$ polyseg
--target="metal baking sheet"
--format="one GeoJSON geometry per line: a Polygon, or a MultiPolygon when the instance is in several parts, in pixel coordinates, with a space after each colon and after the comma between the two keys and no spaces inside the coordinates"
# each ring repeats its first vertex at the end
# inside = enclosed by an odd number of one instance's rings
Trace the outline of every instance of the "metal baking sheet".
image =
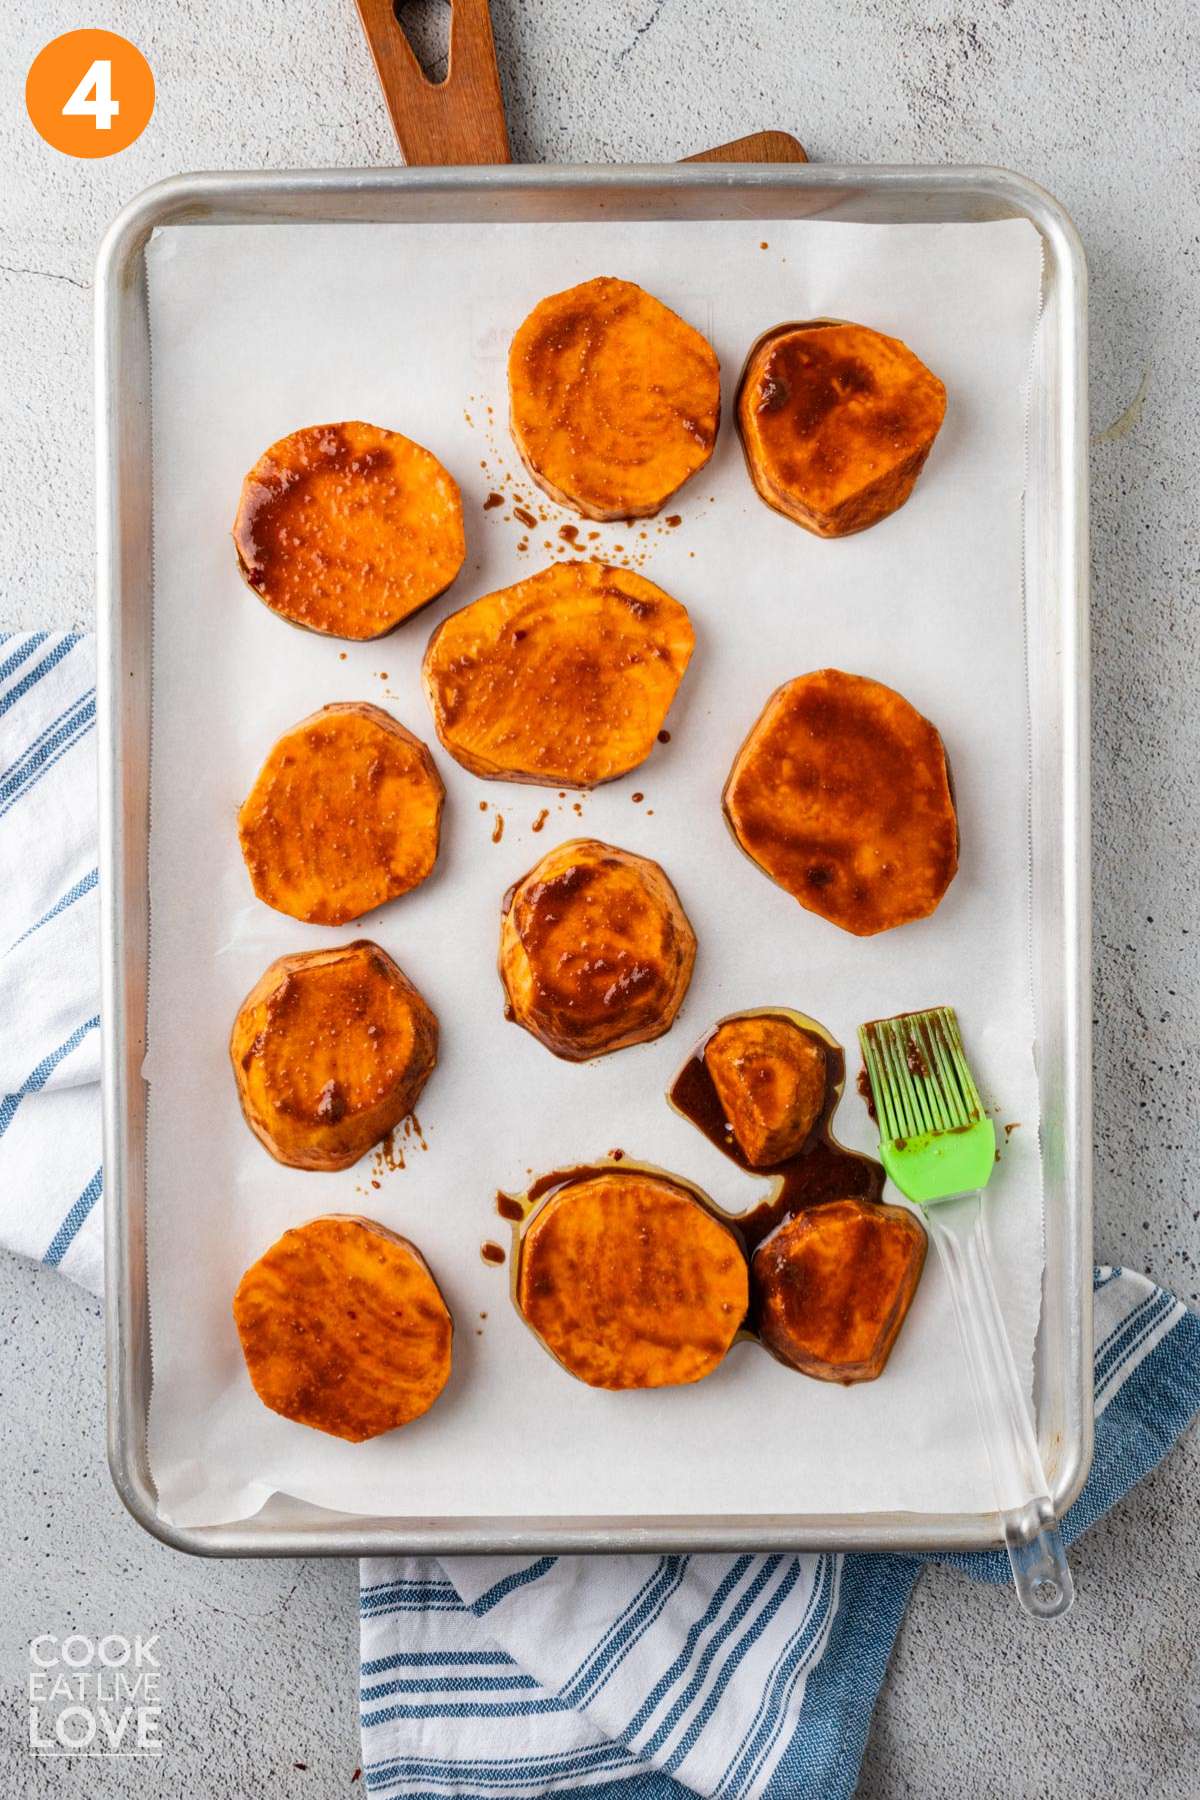
{"type": "Polygon", "coordinates": [[[1089,1009],[1087,996],[1086,685],[1085,293],[1082,255],[1070,223],[1051,199],[1017,177],[993,171],[692,166],[666,169],[496,169],[184,178],[151,191],[117,220],[102,250],[98,284],[98,383],[103,742],[102,849],[107,924],[104,978],[106,1191],[109,1260],[110,1444],[114,1479],[128,1506],[146,1527],[176,1546],[209,1555],[603,1549],[984,1547],[999,1540],[994,1517],[931,1513],[667,1518],[366,1518],[332,1513],[277,1495],[260,1515],[235,1525],[181,1529],[159,1519],[145,1450],[151,1376],[145,1254],[145,1086],[141,1075],[146,1033],[150,650],[152,628],[150,382],[144,246],[155,226],[294,221],[429,222],[820,217],[874,223],[1026,218],[1038,229],[1044,249],[1044,309],[1032,385],[1025,525],[1026,603],[1032,677],[1033,948],[1046,1214],[1046,1265],[1036,1373],[1039,1430],[1056,1503],[1065,1509],[1087,1473],[1091,1438],[1089,1009]]]}

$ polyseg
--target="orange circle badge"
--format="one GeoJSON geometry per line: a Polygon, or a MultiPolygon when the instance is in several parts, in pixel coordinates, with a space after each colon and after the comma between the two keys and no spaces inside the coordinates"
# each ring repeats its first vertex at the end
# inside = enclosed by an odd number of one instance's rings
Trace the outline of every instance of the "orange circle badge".
{"type": "Polygon", "coordinates": [[[105,157],[127,148],[141,135],[153,112],[155,96],[153,73],[141,52],[128,40],[104,29],[78,29],[50,41],[35,58],[26,79],[26,105],[32,123],[43,139],[59,152],[79,158],[105,157]]]}

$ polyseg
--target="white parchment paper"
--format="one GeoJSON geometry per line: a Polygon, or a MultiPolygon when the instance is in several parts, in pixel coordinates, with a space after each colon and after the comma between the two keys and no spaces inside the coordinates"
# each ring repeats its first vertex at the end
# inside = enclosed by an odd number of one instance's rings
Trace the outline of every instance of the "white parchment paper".
{"type": "MultiPolygon", "coordinates": [[[[990,1488],[947,1295],[932,1257],[883,1379],[847,1390],[802,1378],[747,1343],[697,1387],[613,1396],[577,1384],[542,1351],[510,1306],[507,1271],[481,1261],[482,1240],[509,1241],[492,1199],[536,1173],[620,1149],[695,1179],[725,1206],[741,1210],[762,1191],[665,1105],[674,1071],[717,1016],[745,1007],[786,1004],[820,1018],[850,1050],[862,1018],[954,1000],[981,1087],[1007,1134],[989,1198],[1000,1291],[1021,1368],[1030,1370],[1042,1271],[1042,1209],[1028,945],[1027,702],[1023,641],[1022,522],[1025,390],[1039,305],[1040,241],[1028,223],[885,227],[757,222],[174,228],[149,245],[155,475],[154,717],[152,750],[149,1255],[154,1381],[149,1454],[164,1516],[185,1525],[248,1517],[276,1490],[331,1507],[389,1515],[561,1515],[991,1510],[990,1488]],[[570,551],[556,529],[570,518],[532,488],[506,438],[505,355],[513,329],[541,296],[601,272],[636,279],[708,334],[721,359],[726,412],[714,460],[665,510],[683,523],[582,527],[588,551],[634,562],[690,608],[697,652],[668,721],[672,739],[630,777],[585,796],[475,780],[439,749],[418,680],[429,631],[449,611],[570,551]],[[806,913],[737,851],[718,801],[732,757],[769,693],[787,677],[830,664],[893,684],[940,728],[954,769],[962,835],[961,870],[933,919],[861,941],[806,913]],[[353,646],[297,631],[270,614],[241,582],[228,536],[243,474],[272,440],[301,425],[360,417],[406,433],[436,451],[464,488],[469,559],[452,592],[386,640],[353,646]],[[281,1420],[259,1405],[245,1373],[229,1306],[240,1273],[287,1227],[329,1210],[365,1212],[415,1240],[434,1267],[457,1322],[453,1377],[433,1411],[404,1431],[355,1447],[281,1420]],[[273,957],[358,936],[373,936],[414,979],[440,1017],[442,1057],[418,1108],[427,1149],[409,1140],[403,1170],[362,1163],[329,1176],[280,1168],[243,1125],[225,1045],[238,1004],[273,957]],[[948,417],[909,505],[879,527],[841,542],[822,542],[766,508],[752,491],[727,406],[748,345],[773,323],[825,314],[860,320],[906,340],[948,384],[948,417]],[[441,860],[422,888],[341,934],[296,923],[255,901],[239,854],[234,815],[276,735],[324,702],[358,699],[381,703],[431,744],[448,792],[441,860]],[[663,1039],[581,1067],[561,1063],[504,1018],[495,962],[501,894],[556,841],[590,834],[662,860],[700,940],[695,976],[675,1028],[663,1039]],[[538,517],[532,530],[482,503],[490,490],[521,495],[538,517]]],[[[870,1149],[871,1125],[851,1088],[835,1123],[844,1142],[870,1149]]]]}

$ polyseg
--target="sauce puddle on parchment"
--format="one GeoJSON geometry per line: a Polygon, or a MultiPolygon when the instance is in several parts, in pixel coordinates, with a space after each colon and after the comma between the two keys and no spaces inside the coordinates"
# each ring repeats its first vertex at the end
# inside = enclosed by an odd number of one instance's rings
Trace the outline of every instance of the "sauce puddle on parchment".
{"type": "MultiPolygon", "coordinates": [[[[522,1193],[497,1192],[496,1213],[511,1225],[510,1290],[515,1305],[522,1240],[532,1218],[552,1196],[577,1183],[602,1175],[615,1179],[648,1174],[683,1189],[736,1234],[752,1267],[755,1250],[783,1221],[797,1213],[831,1201],[853,1198],[874,1204],[882,1200],[885,1177],[881,1164],[869,1155],[847,1149],[834,1138],[831,1125],[845,1087],[845,1056],[841,1045],[816,1020],[782,1007],[749,1010],[717,1020],[677,1075],[665,1097],[674,1110],[687,1119],[748,1176],[770,1184],[768,1193],[746,1211],[734,1214],[721,1207],[691,1181],[673,1172],[614,1151],[601,1160],[562,1167],[540,1175],[522,1193]],[[820,1044],[825,1060],[825,1091],[820,1111],[800,1151],[777,1165],[758,1169],[747,1160],[731,1131],[704,1059],[705,1048],[722,1025],[746,1017],[780,1018],[820,1044]]],[[[738,1337],[762,1343],[758,1328],[756,1283],[751,1280],[749,1312],[738,1337]]]]}
{"type": "Polygon", "coordinates": [[[832,1121],[845,1089],[845,1057],[842,1047],[824,1028],[807,1016],[781,1008],[762,1008],[731,1015],[718,1021],[693,1053],[667,1092],[670,1105],[700,1130],[726,1156],[751,1177],[772,1183],[772,1192],[744,1214],[722,1215],[737,1227],[749,1255],[783,1219],[803,1209],[834,1199],[855,1198],[874,1203],[882,1199],[885,1171],[873,1157],[844,1148],[832,1135],[832,1121]],[[825,1056],[825,1093],[818,1117],[799,1153],[777,1165],[758,1169],[748,1161],[727,1125],[726,1117],[704,1059],[705,1048],[723,1024],[746,1017],[780,1018],[820,1044],[825,1056]]]}

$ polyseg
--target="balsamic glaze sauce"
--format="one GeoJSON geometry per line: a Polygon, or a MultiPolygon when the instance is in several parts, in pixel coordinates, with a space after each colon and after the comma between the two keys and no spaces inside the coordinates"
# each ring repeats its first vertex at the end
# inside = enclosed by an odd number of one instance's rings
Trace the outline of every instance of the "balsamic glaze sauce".
{"type": "Polygon", "coordinates": [[[683,1067],[667,1094],[671,1106],[700,1130],[719,1150],[751,1177],[772,1181],[772,1192],[750,1210],[732,1217],[749,1255],[776,1226],[797,1211],[836,1199],[857,1198],[869,1203],[882,1200],[885,1172],[875,1158],[842,1147],[832,1135],[832,1119],[844,1092],[845,1059],[842,1047],[813,1021],[783,1009],[763,1009],[759,1016],[779,1017],[819,1045],[825,1056],[826,1086],[820,1113],[801,1151],[781,1164],[766,1169],[754,1167],[745,1157],[729,1126],[703,1056],[708,1043],[725,1020],[719,1021],[683,1067]]]}
{"type": "Polygon", "coordinates": [[[523,1232],[530,1218],[556,1191],[601,1175],[620,1179],[649,1174],[681,1187],[733,1231],[744,1249],[751,1271],[749,1308],[739,1336],[765,1345],[758,1329],[757,1283],[754,1278],[754,1252],[778,1225],[798,1212],[835,1200],[855,1198],[871,1204],[882,1201],[885,1171],[873,1157],[844,1148],[832,1135],[832,1119],[844,1093],[845,1057],[841,1046],[813,1020],[782,1008],[761,1009],[757,1016],[779,1017],[819,1044],[825,1057],[825,1091],[820,1112],[800,1152],[766,1170],[750,1165],[732,1133],[704,1060],[705,1047],[728,1017],[717,1021],[674,1080],[667,1094],[668,1102],[747,1175],[770,1183],[769,1192],[746,1212],[730,1214],[685,1178],[613,1151],[606,1160],[554,1169],[537,1177],[523,1194],[496,1193],[496,1212],[512,1225],[513,1239],[511,1260],[514,1298],[523,1232]]]}

